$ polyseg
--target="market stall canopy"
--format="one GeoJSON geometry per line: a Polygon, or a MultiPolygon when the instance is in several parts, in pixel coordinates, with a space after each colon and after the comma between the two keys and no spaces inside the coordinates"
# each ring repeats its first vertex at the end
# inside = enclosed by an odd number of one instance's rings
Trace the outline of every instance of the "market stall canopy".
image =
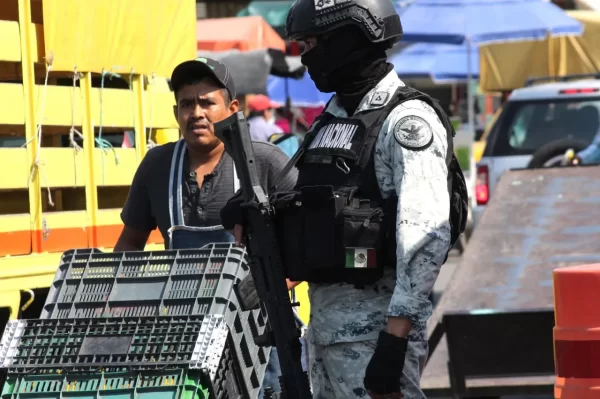
{"type": "Polygon", "coordinates": [[[277,0],[265,1],[258,0],[256,1],[251,1],[248,6],[241,10],[237,15],[238,17],[253,16],[260,16],[283,37],[285,37],[285,28],[287,16],[290,9],[294,2],[289,0],[277,0]]]}
{"type": "Polygon", "coordinates": [[[243,51],[271,48],[285,51],[286,46],[284,41],[274,29],[260,16],[250,16],[248,17],[241,17],[210,19],[206,19],[198,20],[196,27],[197,49],[209,51],[222,51],[236,49],[243,51]]]}
{"type": "Polygon", "coordinates": [[[522,87],[528,78],[543,76],[557,76],[573,74],[583,74],[600,72],[600,12],[578,10],[566,12],[572,17],[583,23],[585,27],[583,35],[579,37],[562,37],[536,41],[504,43],[482,46],[480,50],[480,86],[483,91],[507,91],[522,87]]]}
{"type": "Polygon", "coordinates": [[[168,2],[161,0],[110,0],[96,1],[63,0],[59,1],[42,1],[45,59],[52,62],[52,70],[73,72],[75,66],[78,72],[91,72],[100,73],[104,71],[129,75],[129,73],[164,76],[170,76],[174,67],[180,62],[193,58],[195,53],[194,37],[195,11],[195,0],[168,2]]]}
{"type": "MultiPolygon", "coordinates": [[[[389,56],[389,62],[394,65],[394,69],[399,76],[404,79],[429,78],[436,84],[450,84],[465,83],[468,78],[468,67],[467,44],[455,45],[428,43],[415,43],[389,56]]],[[[473,78],[477,79],[479,75],[479,57],[477,47],[473,46],[471,49],[471,73],[473,78]]]]}
{"type": "Polygon", "coordinates": [[[252,94],[267,94],[267,80],[270,75],[300,79],[305,73],[305,68],[300,61],[300,57],[286,56],[281,50],[267,49],[262,49],[247,51],[241,51],[237,50],[221,51],[223,52],[198,51],[196,56],[216,59],[226,65],[229,69],[236,85],[236,90],[239,95],[252,94]]]}
{"type": "Polygon", "coordinates": [[[583,27],[578,21],[570,17],[556,5],[544,0],[416,0],[408,5],[401,15],[405,41],[455,44],[459,45],[467,41],[473,44],[496,42],[505,42],[510,40],[543,39],[548,36],[571,35],[578,35],[582,33],[583,27]]]}

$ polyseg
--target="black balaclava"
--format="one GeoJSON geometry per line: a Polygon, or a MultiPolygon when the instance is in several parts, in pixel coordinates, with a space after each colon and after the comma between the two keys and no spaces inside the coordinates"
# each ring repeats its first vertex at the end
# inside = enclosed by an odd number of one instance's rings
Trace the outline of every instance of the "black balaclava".
{"type": "Polygon", "coordinates": [[[301,56],[302,62],[307,68],[308,72],[318,89],[323,92],[335,92],[339,97],[341,104],[351,116],[366,94],[393,69],[393,65],[387,62],[386,47],[382,44],[371,43],[364,33],[358,27],[350,25],[339,28],[327,36],[318,37],[317,45],[301,56]]]}

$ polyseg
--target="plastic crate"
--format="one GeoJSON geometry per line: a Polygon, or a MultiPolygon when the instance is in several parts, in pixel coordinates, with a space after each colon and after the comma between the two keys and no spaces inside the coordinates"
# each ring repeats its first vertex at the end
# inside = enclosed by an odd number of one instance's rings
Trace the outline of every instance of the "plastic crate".
{"type": "MultiPolygon", "coordinates": [[[[133,388],[151,387],[148,392],[158,393],[156,383],[148,386],[143,378],[152,378],[155,383],[160,376],[168,376],[171,385],[181,384],[182,379],[176,379],[173,373],[180,373],[185,367],[190,370],[199,370],[202,374],[187,373],[185,387],[176,392],[166,391],[171,397],[204,398],[192,387],[198,387],[198,377],[210,394],[210,398],[222,399],[235,398],[257,398],[259,387],[258,375],[253,367],[245,367],[239,363],[233,338],[222,316],[199,316],[203,319],[198,330],[196,320],[185,320],[175,317],[136,319],[94,319],[86,330],[85,320],[22,320],[10,322],[0,344],[0,364],[10,372],[3,393],[4,397],[10,398],[27,395],[40,398],[53,398],[67,391],[76,396],[97,395],[98,386],[108,386],[110,391],[116,389],[118,384],[127,389],[122,395],[131,395],[133,388]],[[181,364],[181,368],[170,369],[173,365],[165,365],[164,357],[177,358],[173,363],[181,364]],[[197,337],[191,351],[189,334],[196,333],[197,337]],[[151,325],[160,320],[155,326],[154,335],[143,332],[152,330],[151,325]],[[88,355],[80,353],[89,350],[96,353],[88,355]],[[122,338],[129,340],[129,345],[123,345],[122,338]],[[112,382],[105,382],[109,372],[112,382]],[[130,328],[139,322],[140,328],[130,328]],[[118,333],[135,333],[131,335],[113,334],[118,333]],[[142,362],[153,358],[159,361],[142,362]],[[73,384],[79,382],[78,390],[73,384]],[[171,318],[171,323],[162,320],[171,318]],[[152,369],[157,373],[146,373],[152,369]]],[[[101,392],[103,397],[114,393],[101,392]]]]}
{"type": "MultiPolygon", "coordinates": [[[[252,327],[254,322],[251,312],[243,312],[247,318],[245,330],[238,316],[229,328],[228,342],[222,347],[222,341],[214,342],[205,340],[202,344],[208,347],[198,346],[198,349],[204,356],[193,356],[190,364],[190,368],[206,368],[215,387],[215,392],[232,392],[235,386],[243,386],[245,394],[242,398],[257,398],[269,358],[271,348],[262,348],[255,345],[252,336],[247,334],[249,329],[255,337],[257,328],[252,327]]],[[[260,312],[257,319],[261,319],[260,312]]],[[[228,396],[232,398],[237,396],[228,396]]]]}
{"type": "Polygon", "coordinates": [[[74,368],[104,366],[152,367],[170,365],[188,365],[191,360],[196,368],[211,368],[206,362],[212,359],[207,354],[224,347],[228,332],[223,316],[177,316],[171,317],[137,318],[74,319],[36,319],[9,321],[0,344],[0,363],[3,368],[13,369],[50,368],[74,368]]]}
{"type": "Polygon", "coordinates": [[[105,253],[92,249],[67,251],[63,255],[40,317],[44,319],[167,316],[215,314],[224,314],[229,303],[233,302],[239,308],[232,286],[250,273],[245,250],[230,244],[211,244],[201,249],[185,250],[105,253]]]}
{"type": "Polygon", "coordinates": [[[70,397],[81,399],[99,399],[108,397],[115,399],[211,399],[216,396],[209,396],[209,389],[204,387],[203,382],[204,376],[201,371],[181,368],[167,370],[138,372],[123,370],[106,370],[95,374],[66,373],[18,375],[9,375],[0,395],[2,399],[59,399],[70,397]]]}
{"type": "Polygon", "coordinates": [[[92,373],[67,373],[54,370],[39,374],[9,374],[0,394],[1,399],[61,399],[71,397],[79,399],[100,399],[109,397],[113,399],[236,399],[257,398],[247,394],[240,382],[238,374],[230,371],[219,373],[222,378],[212,382],[205,370],[195,370],[183,368],[170,368],[158,370],[132,371],[125,368],[106,368],[98,372],[92,373]]]}
{"type": "Polygon", "coordinates": [[[233,354],[240,368],[250,396],[257,394],[265,372],[271,349],[258,347],[253,339],[264,332],[267,322],[264,310],[242,312],[232,286],[250,273],[245,250],[230,244],[211,244],[200,249],[189,250],[115,253],[103,253],[96,249],[72,250],[64,253],[41,316],[42,319],[51,318],[88,319],[107,317],[179,315],[192,316],[210,314],[223,316],[231,334],[233,354]]]}

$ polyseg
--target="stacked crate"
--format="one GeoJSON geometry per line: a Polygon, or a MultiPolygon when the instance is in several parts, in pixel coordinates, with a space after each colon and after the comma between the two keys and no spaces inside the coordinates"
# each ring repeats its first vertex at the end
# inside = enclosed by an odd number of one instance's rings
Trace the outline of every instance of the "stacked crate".
{"type": "Polygon", "coordinates": [[[12,320],[7,326],[0,345],[0,366],[9,372],[2,393],[2,399],[13,399],[30,397],[59,398],[70,395],[92,399],[115,394],[115,390],[133,399],[140,395],[164,393],[165,397],[193,399],[216,398],[257,398],[271,349],[256,346],[253,339],[265,331],[266,321],[261,310],[242,312],[232,287],[250,272],[245,251],[231,244],[212,244],[201,249],[168,251],[105,253],[92,249],[68,251],[64,253],[39,320],[12,320]]]}

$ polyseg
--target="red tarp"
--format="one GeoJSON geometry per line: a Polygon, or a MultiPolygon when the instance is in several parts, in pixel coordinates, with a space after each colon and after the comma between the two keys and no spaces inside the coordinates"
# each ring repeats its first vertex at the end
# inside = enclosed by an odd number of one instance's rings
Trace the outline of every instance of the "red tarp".
{"type": "Polygon", "coordinates": [[[233,49],[237,49],[241,51],[269,48],[278,49],[285,52],[285,42],[273,28],[260,16],[251,16],[247,17],[241,17],[197,20],[197,50],[222,51],[233,49]]]}

